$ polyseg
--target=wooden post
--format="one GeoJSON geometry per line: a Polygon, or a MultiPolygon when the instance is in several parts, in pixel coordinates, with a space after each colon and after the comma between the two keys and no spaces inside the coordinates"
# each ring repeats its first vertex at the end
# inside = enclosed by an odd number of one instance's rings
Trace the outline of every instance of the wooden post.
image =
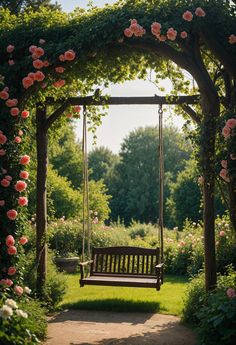
{"type": "Polygon", "coordinates": [[[48,145],[47,131],[45,126],[46,122],[46,107],[41,104],[37,104],[36,109],[36,119],[37,131],[36,135],[37,145],[37,194],[36,217],[36,230],[37,234],[36,245],[37,279],[36,285],[37,293],[40,295],[46,280],[47,262],[47,247],[46,240],[47,218],[46,191],[47,165],[47,143],[48,145]]]}

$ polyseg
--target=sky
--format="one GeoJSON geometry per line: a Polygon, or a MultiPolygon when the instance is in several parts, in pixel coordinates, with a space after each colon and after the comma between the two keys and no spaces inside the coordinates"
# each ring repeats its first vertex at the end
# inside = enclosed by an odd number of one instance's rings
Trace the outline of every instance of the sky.
{"type": "MultiPolygon", "coordinates": [[[[103,146],[107,147],[115,153],[119,152],[121,144],[124,138],[128,136],[129,132],[134,130],[139,127],[154,126],[158,124],[158,110],[157,106],[142,106],[131,105],[127,106],[110,106],[107,116],[103,118],[103,122],[97,131],[97,146],[103,146]]],[[[112,96],[152,96],[158,93],[158,95],[164,95],[164,93],[157,92],[156,86],[148,80],[136,80],[132,81],[128,81],[123,84],[112,85],[107,89],[103,92],[112,96]]],[[[181,128],[184,122],[181,116],[176,116],[171,113],[171,107],[168,107],[164,114],[164,123],[168,125],[172,124],[181,130],[181,128]]],[[[73,11],[75,7],[86,7],[88,0],[58,0],[56,1],[62,5],[63,10],[69,12],[73,11]]],[[[93,3],[101,8],[106,3],[112,4],[116,0],[94,0],[93,3]]],[[[81,140],[82,132],[82,124],[79,120],[76,129],[77,138],[81,140]]],[[[89,132],[88,137],[88,147],[90,151],[94,148],[92,135],[89,132]]],[[[162,85],[165,87],[165,91],[168,95],[171,89],[171,83],[165,80],[162,85]]]]}

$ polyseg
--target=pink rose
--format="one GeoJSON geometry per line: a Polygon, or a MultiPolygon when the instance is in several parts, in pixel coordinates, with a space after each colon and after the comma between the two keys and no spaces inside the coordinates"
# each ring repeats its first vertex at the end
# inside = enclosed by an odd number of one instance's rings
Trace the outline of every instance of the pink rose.
{"type": "Polygon", "coordinates": [[[198,7],[197,9],[196,7],[195,14],[196,16],[201,17],[205,17],[206,14],[204,10],[200,7],[198,7]]]}
{"type": "Polygon", "coordinates": [[[18,100],[16,99],[9,99],[6,101],[6,105],[9,107],[14,107],[18,104],[18,100]]]}
{"type": "Polygon", "coordinates": [[[28,204],[28,199],[25,197],[19,197],[18,202],[19,205],[22,206],[27,206],[28,204]]]}
{"type": "Polygon", "coordinates": [[[22,287],[21,286],[17,286],[17,284],[14,288],[15,293],[19,296],[21,296],[22,295],[24,291],[22,287]]]}
{"type": "Polygon", "coordinates": [[[231,34],[228,39],[229,43],[231,44],[235,44],[236,42],[236,35],[232,34],[231,34]]]}
{"type": "Polygon", "coordinates": [[[219,234],[220,237],[225,237],[225,231],[221,230],[219,234]]]}
{"type": "Polygon", "coordinates": [[[34,83],[33,79],[29,77],[25,77],[24,79],[23,77],[22,83],[24,88],[27,89],[34,84],[34,83]]]}
{"type": "Polygon", "coordinates": [[[176,30],[175,31],[172,27],[168,29],[167,34],[167,38],[172,41],[173,41],[175,40],[177,35],[177,31],[176,30]]]}
{"type": "Polygon", "coordinates": [[[36,47],[33,53],[37,58],[38,58],[42,57],[45,53],[44,49],[40,47],[36,47]]]}
{"type": "Polygon", "coordinates": [[[10,246],[9,248],[8,246],[7,253],[10,255],[15,255],[17,252],[17,248],[14,246],[10,246]]]}
{"type": "Polygon", "coordinates": [[[189,11],[185,11],[187,12],[184,12],[183,16],[182,16],[185,21],[190,21],[188,22],[192,21],[193,17],[193,14],[189,11]]]}
{"type": "Polygon", "coordinates": [[[222,130],[222,133],[225,139],[228,139],[230,137],[231,131],[229,127],[228,126],[224,126],[222,130]]]}
{"type": "Polygon", "coordinates": [[[41,45],[45,43],[46,42],[45,39],[40,39],[39,41],[39,45],[40,43],[41,45]]]}
{"type": "Polygon", "coordinates": [[[23,110],[25,111],[22,111],[21,116],[23,119],[24,117],[24,119],[29,117],[29,111],[23,110]]]}
{"type": "Polygon", "coordinates": [[[28,242],[28,238],[24,236],[23,236],[19,239],[19,243],[22,245],[24,245],[28,242]]]}
{"type": "Polygon", "coordinates": [[[24,134],[22,130],[19,130],[18,133],[19,136],[22,136],[24,134]]]}
{"type": "Polygon", "coordinates": [[[0,92],[0,99],[5,100],[7,100],[9,97],[9,93],[7,91],[3,90],[0,92]]]}
{"type": "Polygon", "coordinates": [[[34,53],[36,48],[38,47],[34,45],[32,45],[29,47],[29,51],[32,55],[34,53]]]}
{"type": "Polygon", "coordinates": [[[228,119],[226,123],[226,126],[230,128],[230,129],[234,129],[236,126],[236,119],[234,118],[230,118],[232,119],[228,119]]]}
{"type": "Polygon", "coordinates": [[[7,142],[7,138],[4,134],[0,133],[0,144],[5,144],[7,142]]]}
{"type": "Polygon", "coordinates": [[[6,175],[5,178],[6,179],[9,181],[12,181],[12,177],[10,175],[6,175]]]}
{"type": "Polygon", "coordinates": [[[15,47],[16,46],[9,44],[11,45],[8,45],[6,49],[7,53],[12,53],[14,51],[15,47]]]}
{"type": "Polygon", "coordinates": [[[235,298],[236,297],[236,293],[234,288],[228,288],[226,293],[229,298],[235,298]]]}
{"type": "Polygon", "coordinates": [[[129,28],[126,28],[124,31],[124,36],[128,37],[128,38],[132,37],[133,33],[132,32],[129,28]]]}
{"type": "Polygon", "coordinates": [[[57,73],[64,73],[65,69],[64,67],[56,67],[55,69],[57,73]]]}
{"type": "Polygon", "coordinates": [[[228,176],[228,171],[226,169],[222,169],[220,172],[220,174],[219,174],[221,178],[225,180],[226,182],[230,182],[230,180],[228,176]]]}
{"type": "Polygon", "coordinates": [[[29,173],[26,171],[21,171],[19,176],[21,177],[19,178],[28,179],[29,177],[29,173]]]}
{"type": "Polygon", "coordinates": [[[32,81],[36,80],[35,79],[35,73],[31,72],[29,74],[28,72],[28,77],[33,80],[32,81]]]}
{"type": "Polygon", "coordinates": [[[162,25],[161,24],[157,22],[153,22],[151,26],[151,32],[155,35],[159,33],[160,33],[162,25]]]}
{"type": "Polygon", "coordinates": [[[25,181],[23,181],[19,180],[15,185],[15,190],[19,192],[20,192],[24,191],[27,187],[27,185],[25,181]]]}
{"type": "Polygon", "coordinates": [[[34,59],[33,64],[34,68],[39,69],[43,68],[44,66],[44,62],[39,59],[35,60],[34,59]]]}
{"type": "Polygon", "coordinates": [[[64,86],[65,84],[65,80],[61,80],[54,82],[53,85],[55,88],[59,88],[64,86]]]}
{"type": "Polygon", "coordinates": [[[131,22],[131,26],[133,24],[137,24],[138,23],[136,19],[132,19],[131,22]]]}
{"type": "Polygon", "coordinates": [[[15,240],[13,236],[12,235],[8,235],[6,238],[6,244],[8,247],[13,246],[14,246],[15,242],[15,240]]]}
{"type": "Polygon", "coordinates": [[[65,60],[65,58],[64,54],[62,54],[59,56],[59,60],[62,62],[66,61],[65,60]]]}
{"type": "Polygon", "coordinates": [[[6,179],[5,178],[1,180],[1,185],[4,187],[8,187],[10,184],[10,182],[6,179]]]}
{"type": "Polygon", "coordinates": [[[44,63],[44,67],[49,67],[50,63],[49,65],[49,61],[45,60],[44,63]]]}
{"type": "Polygon", "coordinates": [[[6,150],[2,149],[0,149],[0,156],[2,156],[6,155],[6,150]]]}
{"type": "Polygon", "coordinates": [[[11,66],[15,65],[15,61],[13,59],[9,59],[8,62],[9,66],[11,66]]]}
{"type": "Polygon", "coordinates": [[[74,60],[76,55],[74,51],[70,49],[71,50],[66,51],[64,54],[65,60],[69,61],[73,61],[74,60]]]}
{"type": "Polygon", "coordinates": [[[14,138],[14,142],[17,143],[21,143],[21,139],[22,140],[19,136],[17,136],[14,138]]]}
{"type": "Polygon", "coordinates": [[[19,112],[19,108],[15,107],[14,107],[12,108],[11,108],[10,112],[12,116],[18,116],[20,111],[19,112]]]}
{"type": "Polygon", "coordinates": [[[81,111],[81,107],[79,105],[74,107],[74,111],[78,113],[81,111]]]}
{"type": "Polygon", "coordinates": [[[186,39],[188,36],[187,32],[186,31],[182,31],[180,35],[182,39],[186,39]]]}
{"type": "Polygon", "coordinates": [[[3,285],[10,287],[13,285],[13,281],[7,278],[8,279],[2,279],[0,280],[0,284],[3,285]]]}
{"type": "Polygon", "coordinates": [[[13,276],[11,275],[15,275],[16,271],[16,268],[11,266],[11,267],[8,268],[8,275],[13,276]]]}
{"type": "Polygon", "coordinates": [[[225,169],[227,169],[227,164],[228,166],[227,160],[222,160],[221,162],[221,166],[225,169]]]}
{"type": "Polygon", "coordinates": [[[21,157],[19,163],[23,165],[25,165],[29,164],[30,160],[30,157],[27,155],[25,155],[21,157]]]}
{"type": "Polygon", "coordinates": [[[12,209],[7,212],[7,217],[11,220],[15,220],[16,219],[18,214],[16,210],[12,209]]]}
{"type": "Polygon", "coordinates": [[[39,82],[43,81],[45,78],[45,76],[43,72],[39,71],[37,71],[34,76],[35,80],[39,82]]]}

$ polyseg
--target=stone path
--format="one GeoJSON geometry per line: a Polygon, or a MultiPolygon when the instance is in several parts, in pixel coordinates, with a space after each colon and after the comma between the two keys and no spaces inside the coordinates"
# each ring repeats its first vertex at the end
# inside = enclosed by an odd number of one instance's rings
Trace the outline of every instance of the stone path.
{"type": "Polygon", "coordinates": [[[181,324],[179,318],[174,316],[169,315],[146,313],[123,313],[99,311],[71,310],[67,310],[53,317],[49,320],[48,337],[44,345],[135,345],[196,345],[196,339],[192,331],[181,324]]]}

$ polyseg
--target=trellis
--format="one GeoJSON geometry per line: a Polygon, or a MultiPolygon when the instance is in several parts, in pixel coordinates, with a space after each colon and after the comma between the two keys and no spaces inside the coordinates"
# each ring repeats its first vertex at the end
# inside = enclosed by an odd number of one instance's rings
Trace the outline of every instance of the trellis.
{"type": "MultiPolygon", "coordinates": [[[[46,279],[47,269],[47,245],[46,241],[47,223],[47,190],[46,186],[47,176],[48,152],[48,131],[51,126],[66,110],[69,106],[76,105],[86,106],[93,105],[98,106],[105,105],[179,105],[191,112],[190,104],[195,104],[199,103],[200,95],[184,96],[169,96],[167,97],[155,95],[151,97],[101,97],[95,98],[94,96],[82,97],[72,97],[55,101],[53,98],[47,98],[45,103],[37,103],[36,108],[36,121],[37,131],[36,135],[37,147],[37,177],[36,222],[36,230],[37,234],[36,245],[37,251],[36,255],[37,265],[37,290],[40,291],[46,279]],[[47,109],[48,105],[59,106],[52,114],[48,115],[47,109]]],[[[159,227],[163,230],[163,208],[161,207],[159,218],[159,227]]],[[[161,192],[159,198],[159,203],[163,205],[163,193],[161,192]]],[[[210,252],[206,252],[205,255],[210,257],[210,252]]],[[[161,191],[163,190],[163,185],[159,185],[161,191]]]]}

